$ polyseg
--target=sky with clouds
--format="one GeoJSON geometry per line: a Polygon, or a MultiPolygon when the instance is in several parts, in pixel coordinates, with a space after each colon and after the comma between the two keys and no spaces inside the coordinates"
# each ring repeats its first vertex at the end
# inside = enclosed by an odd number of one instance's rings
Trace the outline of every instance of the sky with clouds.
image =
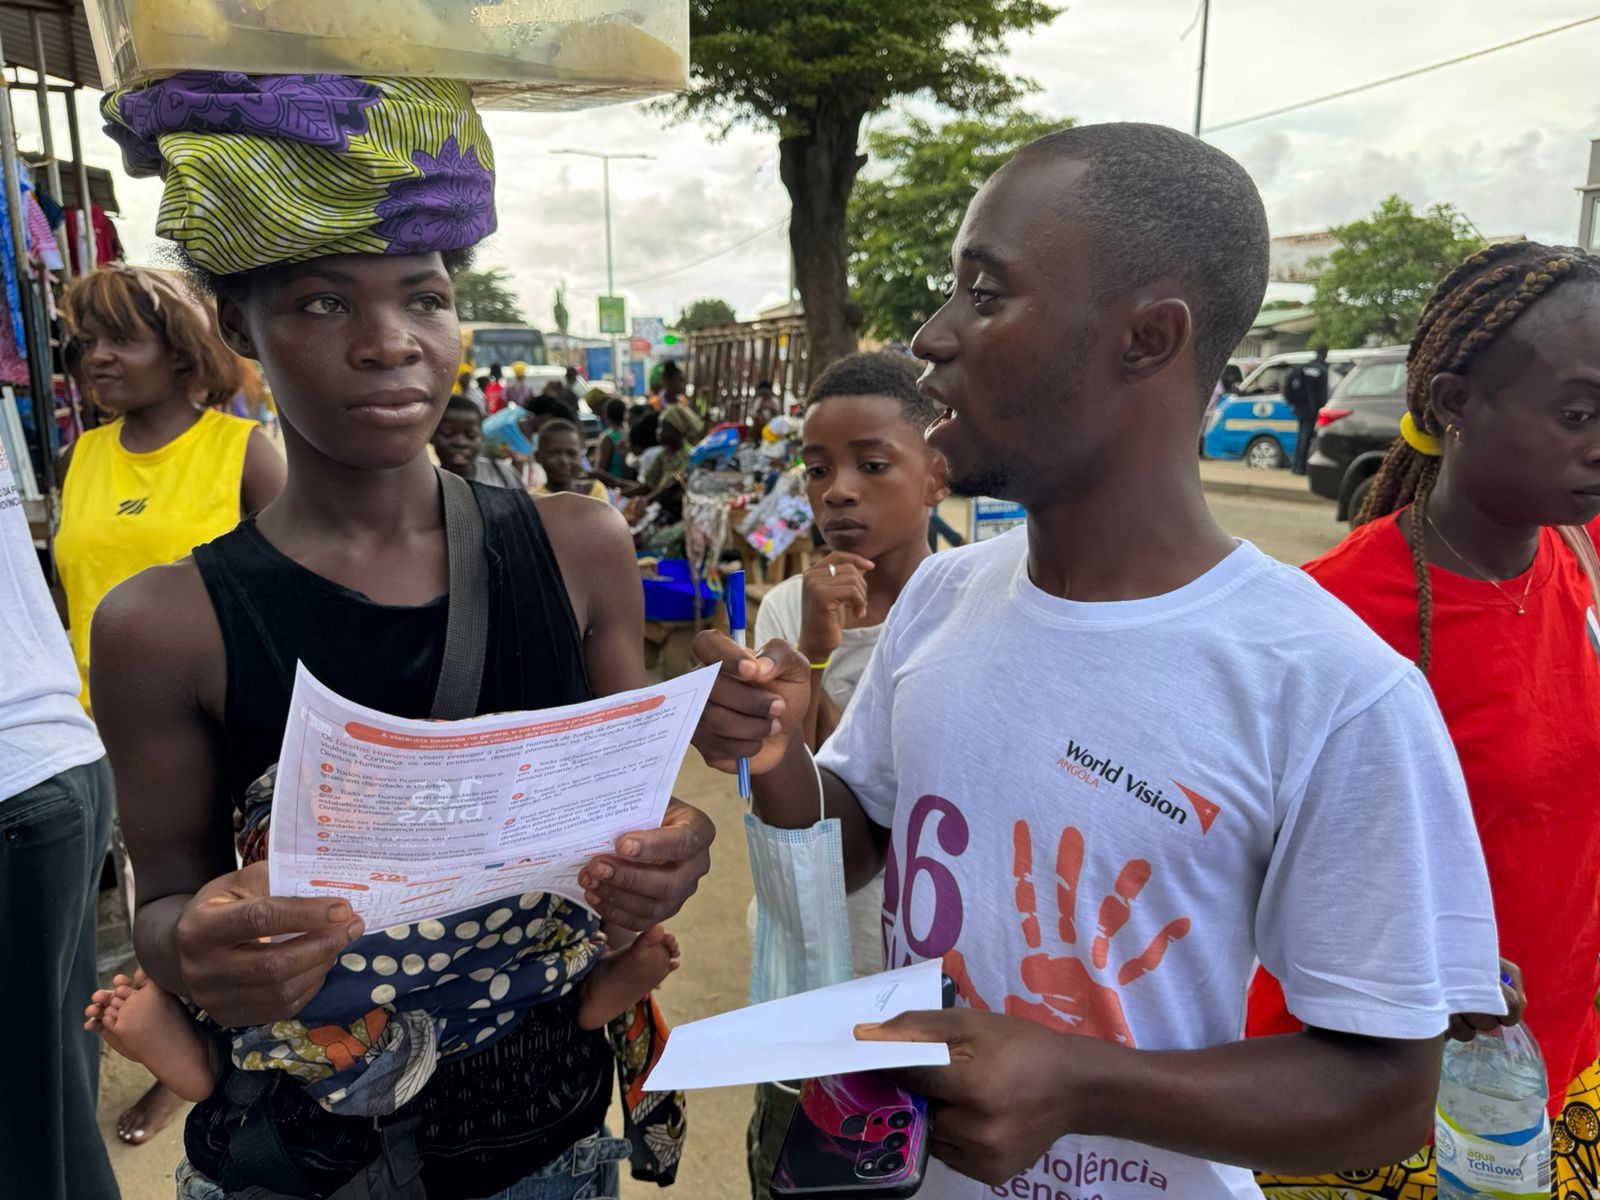
{"type": "MultiPolygon", "coordinates": [[[[599,161],[553,154],[564,148],[652,154],[656,159],[611,164],[616,280],[632,314],[673,316],[695,297],[721,296],[745,316],[783,298],[787,285],[786,194],[777,176],[775,138],[762,130],[670,122],[637,104],[570,114],[488,113],[497,154],[500,232],[480,254],[480,265],[506,267],[535,325],[548,325],[557,281],[568,282],[576,332],[593,332],[606,277],[599,161]]],[[[1361,216],[1392,192],[1420,205],[1449,200],[1488,235],[1516,233],[1573,242],[1590,138],[1600,137],[1600,91],[1594,86],[1600,41],[1600,22],[1404,82],[1209,135],[1248,168],[1262,190],[1275,234],[1308,232],[1361,216]]],[[[1594,0],[1406,0],[1213,0],[1205,118],[1216,125],[1600,13],[1594,0]]],[[[1052,24],[1011,42],[1004,66],[1041,86],[1028,103],[1035,112],[1086,121],[1141,120],[1191,127],[1198,41],[1196,0],[1074,0],[1052,24]]],[[[119,227],[135,262],[150,258],[159,183],[118,178],[123,213],[119,227]]],[[[86,103],[85,138],[89,161],[115,168],[118,155],[86,103]]],[[[21,92],[14,101],[22,145],[37,141],[33,103],[21,92]]]]}

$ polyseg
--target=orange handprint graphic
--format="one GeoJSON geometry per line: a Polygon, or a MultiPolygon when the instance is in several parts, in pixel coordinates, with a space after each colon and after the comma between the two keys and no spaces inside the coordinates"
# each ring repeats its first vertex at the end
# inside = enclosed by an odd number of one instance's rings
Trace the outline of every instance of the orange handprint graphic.
{"type": "MultiPolygon", "coordinates": [[[[1128,921],[1134,904],[1151,877],[1152,865],[1141,858],[1128,861],[1119,871],[1110,891],[1102,898],[1089,954],[1092,966],[1076,955],[1055,956],[1045,953],[1033,874],[1033,839],[1027,821],[1018,820],[1013,831],[1015,902],[1024,939],[1032,953],[1021,959],[1020,972],[1022,988],[1040,998],[1007,994],[1003,1011],[1065,1032],[1088,1035],[1134,1047],[1136,1043],[1117,992],[1158,967],[1171,944],[1187,935],[1192,924],[1186,916],[1170,921],[1140,953],[1126,960],[1116,970],[1114,986],[1096,977],[1107,970],[1113,943],[1128,921]]],[[[1078,946],[1077,898],[1084,857],[1084,840],[1078,828],[1065,827],[1057,845],[1055,867],[1059,941],[1066,947],[1078,946]]],[[[974,1008],[991,1008],[975,990],[959,950],[945,954],[945,969],[955,982],[959,993],[974,1008]]]]}

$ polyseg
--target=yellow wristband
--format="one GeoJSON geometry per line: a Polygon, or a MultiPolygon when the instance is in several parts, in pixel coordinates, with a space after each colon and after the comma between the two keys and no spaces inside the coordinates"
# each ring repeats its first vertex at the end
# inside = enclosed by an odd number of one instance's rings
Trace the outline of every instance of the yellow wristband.
{"type": "Polygon", "coordinates": [[[818,671],[826,669],[831,663],[832,655],[830,654],[826,659],[821,662],[813,662],[809,664],[812,671],[818,671]]]}

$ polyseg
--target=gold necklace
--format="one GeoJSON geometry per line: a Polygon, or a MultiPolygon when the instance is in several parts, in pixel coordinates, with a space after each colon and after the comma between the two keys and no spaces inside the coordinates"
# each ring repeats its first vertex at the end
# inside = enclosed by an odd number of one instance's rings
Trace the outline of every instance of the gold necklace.
{"type": "Polygon", "coordinates": [[[1514,608],[1517,616],[1525,615],[1525,608],[1534,575],[1533,565],[1537,562],[1537,549],[1534,562],[1528,570],[1528,578],[1520,601],[1516,600],[1488,573],[1466,558],[1450,543],[1434,521],[1430,513],[1424,518],[1448,550],[1462,563],[1478,574],[1482,580],[1490,583],[1514,608]]]}

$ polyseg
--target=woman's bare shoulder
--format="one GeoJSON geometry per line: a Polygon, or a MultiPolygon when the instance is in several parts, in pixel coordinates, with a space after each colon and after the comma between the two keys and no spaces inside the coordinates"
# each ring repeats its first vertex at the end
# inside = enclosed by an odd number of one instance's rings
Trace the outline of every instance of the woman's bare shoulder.
{"type": "Polygon", "coordinates": [[[91,686],[127,684],[140,690],[181,684],[198,689],[225,676],[225,655],[220,631],[207,589],[192,556],[173,563],[147,568],[113,588],[96,609],[91,630],[91,686]]]}

